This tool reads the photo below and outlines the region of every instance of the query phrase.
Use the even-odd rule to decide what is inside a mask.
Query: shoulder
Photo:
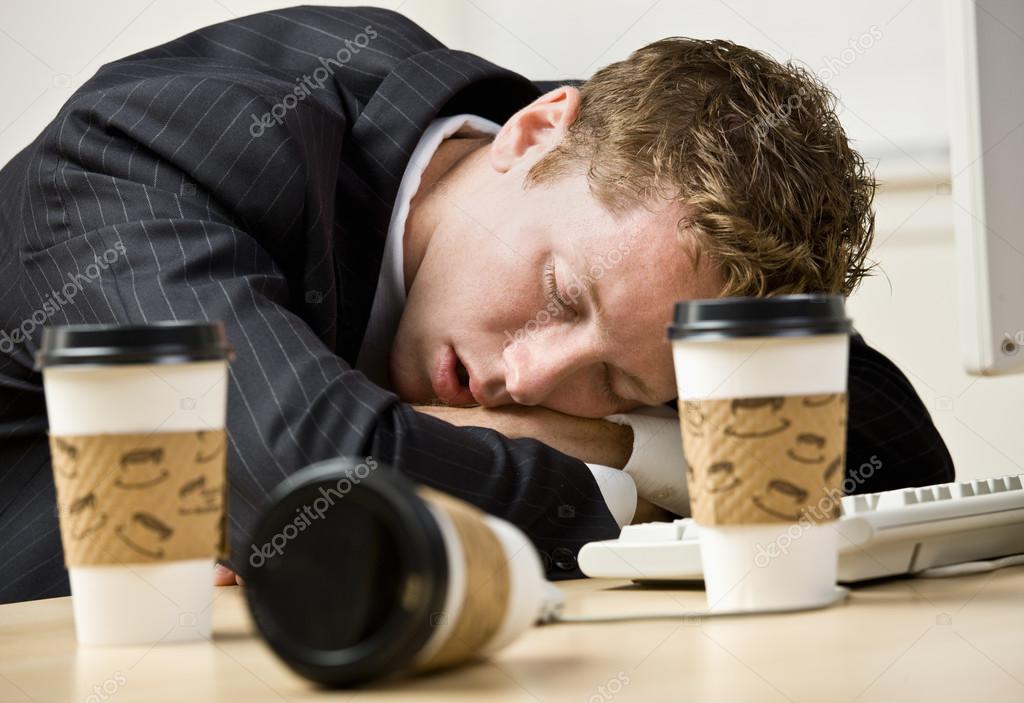
[[[445,47],[432,36],[400,13],[380,8],[360,7],[316,7],[304,6],[259,13],[200,28],[171,41],[125,58],[126,62],[159,60],[171,57],[205,59],[228,65],[282,71],[290,75],[308,72],[332,59],[348,68],[338,80],[366,81],[367,76],[381,77],[398,62],[412,55]]]

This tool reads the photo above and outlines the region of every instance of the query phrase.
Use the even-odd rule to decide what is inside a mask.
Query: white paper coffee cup
[[[811,453],[794,455],[793,463],[778,470],[806,472],[807,488],[830,469],[841,482],[845,447],[845,413],[850,321],[846,318],[841,297],[804,295],[756,299],[722,299],[679,303],[670,329],[681,413],[696,407],[722,407],[720,403],[756,404],[757,398],[776,403],[779,438],[760,439],[776,430],[752,426],[745,428],[750,441],[782,441],[783,435],[810,443]],[[739,611],[801,607],[827,603],[834,600],[837,568],[837,535],[829,519],[837,508],[838,495],[827,494],[823,500],[781,510],[765,501],[754,506],[723,503],[735,483],[747,480],[746,489],[758,482],[772,483],[763,473],[741,464],[750,458],[719,456],[738,475],[716,485],[705,485],[703,500],[720,501],[710,525],[699,520],[702,561],[709,609]],[[833,446],[824,448],[813,433],[800,433],[798,427],[788,428],[784,401],[799,406],[799,398],[842,403],[841,435],[830,434]],[[692,501],[701,499],[690,486]],[[783,518],[791,510],[799,519]],[[739,429],[725,428],[738,437]],[[842,443],[836,447],[835,437],[842,436]]]
[[[84,437],[144,435],[155,439],[173,433],[216,433],[225,428],[227,385],[227,360],[231,354],[218,323],[161,323],[143,326],[73,326],[48,329],[37,362],[43,372],[50,437]],[[200,558],[124,564],[71,565],[69,573],[77,638],[82,645],[146,644],[210,638],[214,554]],[[225,481],[223,454],[212,471]],[[172,475],[168,478],[180,482],[186,478]]]

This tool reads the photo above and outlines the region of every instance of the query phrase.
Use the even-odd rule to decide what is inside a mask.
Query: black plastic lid
[[[846,316],[843,297],[838,295],[801,294],[769,297],[740,297],[692,300],[675,303],[673,321],[668,327],[668,339],[706,340],[750,337],[819,335],[824,334],[849,334],[852,329],[852,321]]]
[[[276,654],[300,675],[327,686],[352,686],[408,670],[435,629],[443,609],[448,583],[447,557],[442,534],[426,503],[416,493],[414,484],[394,469],[366,460],[345,457],[318,463],[292,474],[271,493],[269,506],[258,521],[242,571],[248,604],[257,627]]]
[[[65,325],[44,328],[41,346],[35,356],[36,369],[51,366],[76,364],[177,363],[195,361],[231,359],[234,354],[227,340],[222,323],[201,321],[167,321],[135,325]]]

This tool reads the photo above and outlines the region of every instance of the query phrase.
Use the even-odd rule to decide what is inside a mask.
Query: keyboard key
[[[917,497],[916,492],[912,489],[902,490],[898,489],[877,494],[878,498],[875,510],[887,510],[900,509],[908,505],[912,505],[917,503]]]
[[[673,522],[653,522],[625,526],[621,532],[620,539],[627,542],[661,542],[678,541],[682,538],[683,527]]]
[[[975,494],[973,487],[970,482],[961,482],[954,485],[954,489],[957,493],[957,497],[964,498],[973,497]]]
[[[682,528],[682,540],[697,540],[699,537],[699,525],[691,518],[680,518],[674,522]]]

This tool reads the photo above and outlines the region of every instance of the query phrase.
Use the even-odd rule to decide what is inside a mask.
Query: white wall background
[[[875,160],[883,187],[878,199],[878,232],[873,254],[880,272],[851,297],[849,308],[862,334],[906,371],[933,415],[954,456],[960,477],[1024,473],[1024,378],[972,378],[963,373],[959,359],[951,203],[947,185],[949,177],[943,4],[934,0],[864,0],[856,4],[838,0],[796,0],[770,3],[759,0],[516,0],[395,0],[367,3],[400,10],[450,46],[474,52],[535,79],[580,77],[648,42],[669,35],[727,38],[806,65],[825,79],[842,100],[844,124],[864,154]],[[3,0],[0,11],[0,163],[4,163],[37,134],[74,90],[106,62],[165,41],[196,28],[246,14],[293,4],[271,0],[109,0],[100,3],[63,0]]]

